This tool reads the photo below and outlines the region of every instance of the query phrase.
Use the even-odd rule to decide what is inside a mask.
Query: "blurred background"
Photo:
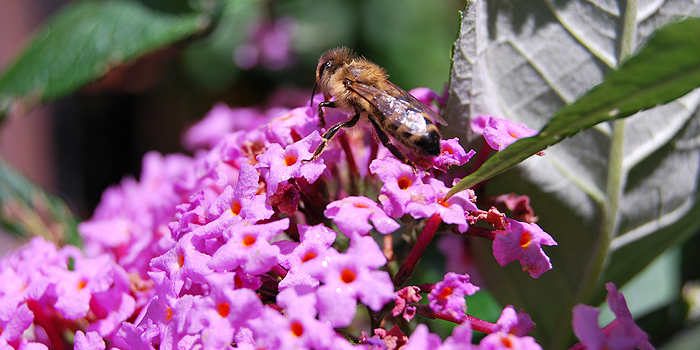
[[[126,175],[139,176],[142,156],[151,149],[162,153],[187,152],[180,143],[181,135],[187,127],[203,117],[216,102],[222,101],[231,106],[277,106],[296,107],[310,96],[318,57],[326,50],[339,46],[347,46],[388,70],[392,81],[407,90],[422,86],[443,92],[449,76],[451,48],[459,26],[459,10],[463,8],[465,1],[395,0],[376,1],[364,0],[288,0],[284,1],[243,1],[227,8],[212,31],[199,38],[187,40],[118,67],[101,80],[82,89],[77,93],[26,113],[15,112],[3,126],[0,136],[0,155],[36,182],[65,199],[73,211],[83,219],[89,218],[103,191]],[[41,26],[42,22],[66,4],[66,0],[3,0],[0,6],[0,72],[8,69]],[[159,1],[142,1],[156,6]]]

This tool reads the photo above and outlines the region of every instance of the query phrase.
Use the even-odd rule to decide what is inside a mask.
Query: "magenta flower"
[[[379,206],[376,202],[366,197],[360,197],[350,196],[329,204],[324,212],[325,217],[333,220],[338,226],[341,232],[350,237],[355,234],[366,235],[372,230],[373,226],[367,222],[371,221],[377,231],[383,234],[388,234],[397,230],[400,226],[397,222],[389,217]]]
[[[85,256],[94,256],[104,253],[110,254],[128,273],[137,272],[142,278],[146,278],[150,259],[167,251],[174,243],[167,232],[167,224],[175,213],[175,206],[183,202],[191,193],[176,185],[185,181],[192,166],[192,159],[182,155],[163,156],[155,152],[150,152],[144,156],[140,183],[130,178],[124,179],[119,186],[111,187],[103,193],[102,199],[90,220],[80,224],[78,229],[84,240]]]
[[[113,262],[109,256],[104,255],[91,259],[75,255],[74,271],[54,271],[62,274],[61,278],[56,282],[55,291],[57,300],[54,306],[66,319],[73,320],[85,317],[91,308],[100,318],[104,318],[110,312],[119,307],[119,303],[123,294],[129,296],[129,278],[125,271]],[[133,298],[128,302],[133,304]],[[77,248],[75,253],[80,254]],[[104,303],[98,303],[98,299]]]
[[[251,327],[256,335],[265,338],[276,337],[276,341],[268,340],[264,343],[278,343],[280,349],[306,348],[311,349],[331,349],[332,339],[338,336],[330,325],[316,319],[316,296],[313,292],[313,288],[302,286],[303,287],[287,288],[277,296],[277,304],[285,309],[282,317],[278,312],[274,312],[268,320],[262,319],[251,322]],[[272,327],[285,331],[277,332],[269,332]],[[271,327],[270,319],[276,323]]]
[[[469,321],[464,321],[453,329],[452,335],[446,338],[439,350],[463,350],[478,349],[478,347],[472,344],[472,329],[471,325]]]
[[[374,160],[370,165],[370,172],[378,176],[384,184],[381,189],[381,193],[379,199],[385,212],[391,217],[398,218],[408,213],[417,218],[429,217],[435,210],[426,208],[436,202],[436,196],[434,191],[431,186],[426,186],[421,175],[413,171],[411,167],[403,163],[392,157],[388,158]]]
[[[164,254],[151,260],[151,267],[157,270],[164,271],[168,279],[172,281],[172,286],[178,294],[184,286],[187,290],[192,282],[201,284],[206,283],[205,276],[213,272],[207,265],[212,256],[198,251],[195,247],[201,240],[192,232],[183,236],[174,247]]]
[[[503,311],[496,324],[495,330],[507,333],[511,333],[520,336],[526,336],[535,326],[529,315],[522,310],[522,309],[517,313],[512,305],[508,305]]]
[[[471,127],[474,132],[478,134],[483,134],[484,138],[491,148],[500,151],[519,139],[537,135],[537,131],[529,128],[523,124],[518,124],[506,119],[489,116],[481,115],[471,120]]]
[[[328,249],[336,238],[337,233],[321,224],[314,226],[298,225],[300,239],[300,243],[284,240],[273,243],[280,248],[280,253],[278,257],[279,264],[288,270],[286,275],[279,284],[279,289],[283,290],[288,287],[305,285],[306,286],[315,287],[319,285],[319,281],[304,271],[302,267],[304,263],[321,255]]]
[[[321,256],[306,263],[302,269],[323,283],[317,290],[319,318],[335,327],[343,327],[350,324],[355,314],[358,299],[374,311],[380,310],[382,306],[394,298],[394,289],[390,276],[384,271],[379,271],[375,269],[385,264],[386,259],[376,243],[371,237],[361,237],[351,240],[351,245],[347,252],[342,254],[331,247]]]
[[[536,343],[535,339],[526,335],[535,326],[529,316],[522,311],[517,314],[512,306],[507,306],[503,311],[497,322],[494,331],[481,340],[479,347],[480,349],[499,350],[519,349],[538,350],[542,349],[540,345]]]
[[[494,332],[483,340],[483,348],[513,345],[536,349],[533,339],[524,336],[534,325],[527,315],[506,307],[496,325],[466,317],[465,295],[474,294],[479,288],[470,283],[471,276],[449,272],[440,283],[394,289],[406,283],[428,243],[439,229],[465,232],[477,219],[506,226],[504,232],[469,231],[494,239],[494,255],[501,264],[517,259],[535,278],[552,266],[540,246],[557,244],[537,226],[506,219],[497,211],[479,211],[473,190],[461,192],[445,200],[448,189],[444,181],[453,177],[440,170],[467,162],[474,152],[466,152],[456,139],[441,141],[442,154],[419,162],[421,167],[437,168],[420,172],[394,158],[371,131],[341,134],[316,161],[309,161],[321,141],[316,105],[325,99],[321,94],[313,97],[313,105],[290,109],[292,105],[262,109],[232,109],[222,104],[215,106],[204,120],[187,132],[184,141],[195,156],[147,154],[140,182],[130,178],[107,190],[92,219],[79,226],[85,241],[85,255],[76,247],[59,248],[38,238],[0,260],[0,348],[26,349],[62,348],[75,330],[75,349],[278,349],[357,349],[345,336],[367,323],[353,323],[357,310],[369,309],[372,323],[397,322],[382,309],[394,300],[393,316],[410,320],[425,311],[445,320],[463,321],[444,342],[421,324],[409,338],[396,326],[388,331],[378,327],[370,338],[364,330],[359,342],[364,349],[471,349],[471,329]],[[404,222],[410,235],[422,231],[414,247],[391,243]],[[444,98],[429,90],[420,88],[413,93],[432,108],[445,105]],[[326,108],[327,127],[352,118],[345,109]],[[270,53],[268,29],[256,45],[261,55]],[[428,306],[418,306],[421,288],[430,289]],[[33,327],[38,344],[22,338]],[[381,249],[371,232],[384,233]],[[453,261],[463,255],[450,248]],[[623,330],[610,325],[603,333]],[[400,252],[411,249],[407,260]],[[387,271],[396,273],[395,281]]]
[[[289,111],[280,114],[275,118],[261,128],[266,137],[270,142],[279,144],[282,146],[290,145],[300,140],[304,137],[309,135],[314,131],[318,130],[318,120],[316,108],[306,106],[293,109]]]
[[[3,304],[0,310],[0,347],[4,348],[10,344],[15,344],[19,343],[23,334],[32,324],[34,320],[34,314],[29,309],[26,303],[22,303],[12,307],[6,307],[9,305],[4,305],[5,298],[2,298]]]
[[[197,237],[209,239],[221,237],[225,228],[242,221],[253,223],[270,218],[274,213],[264,195],[257,195],[259,177],[256,169],[248,164],[242,164],[235,189],[228,185],[210,206],[203,217],[200,209],[196,207],[185,213],[181,214],[178,225],[171,225],[174,238],[179,239],[184,233],[192,231]],[[192,200],[201,205],[204,199],[196,195]],[[193,207],[189,204],[188,208]]]
[[[315,149],[321,143],[321,138],[317,131],[299,141],[283,149],[279,144],[271,144],[267,151],[257,157],[259,162],[257,166],[263,173],[267,186],[267,192],[270,196],[275,194],[280,185],[286,185],[290,179],[304,178],[309,183],[315,182],[325,170],[325,165],[318,161],[304,163],[303,160],[307,160],[311,158]]]
[[[613,283],[606,283],[606,288],[608,292],[606,299],[611,310],[616,317],[613,321],[602,329],[598,325],[598,316],[600,312],[598,309],[587,305],[579,304],[573,308],[573,319],[572,323],[574,332],[586,349],[594,350],[611,349],[638,349],[647,350],[655,348],[649,343],[647,334],[640,328],[636,325],[628,308],[623,295],[617,291]]]
[[[420,288],[416,286],[408,286],[396,292],[394,302],[395,300],[395,306],[392,310],[392,316],[398,316],[399,314],[403,314],[403,318],[407,321],[410,321],[415,316],[416,312],[416,306],[410,306],[409,303],[419,302],[422,298],[419,293],[420,292]]]
[[[271,239],[289,227],[289,218],[283,219],[264,224],[251,224],[246,222],[242,222],[232,225],[224,231],[224,238],[227,242],[215,252],[207,265],[216,271],[232,270],[239,267],[246,273],[253,274],[263,274],[270,270],[273,266],[277,264],[277,256],[280,251],[279,247],[270,244]]]
[[[0,339],[16,346],[42,346],[20,339],[23,331],[32,323],[45,334],[41,341],[51,342],[53,347],[60,345],[62,332],[68,332],[70,327],[75,327],[72,321],[85,318],[89,316],[93,318],[84,328],[86,332],[96,332],[102,337],[111,339],[119,326],[133,314],[136,308],[136,302],[131,293],[129,275],[107,253],[86,259],[79,249],[73,246],[65,246],[58,251],[53,243],[46,242],[42,237],[34,237],[31,242],[5,257],[0,264],[0,274],[3,278],[3,283],[0,289]],[[63,321],[54,323],[52,317]]]
[[[293,16],[285,16],[271,20],[259,20],[253,23],[249,29],[248,38],[246,43],[237,47],[234,53],[234,60],[238,66],[244,69],[251,69],[260,65],[272,70],[280,70],[292,63],[293,56],[291,49],[291,42],[298,26],[297,21]]]
[[[478,209],[471,199],[470,191],[463,191],[456,194],[445,201],[444,199],[449,190],[442,181],[432,178],[427,182],[434,190],[436,194],[436,201],[431,204],[433,211],[430,215],[437,213],[445,223],[457,225],[460,232],[465,232],[468,228],[467,215],[470,211],[474,211]],[[460,180],[455,179],[454,185]]]
[[[192,306],[194,297],[190,295],[184,295],[178,298],[176,291],[172,288],[172,284],[163,271],[149,273],[156,285],[156,292],[140,322],[136,325],[124,322],[117,335],[117,347],[128,349],[149,348],[153,342],[161,349],[173,349],[186,335],[184,327],[187,315]]]
[[[400,348],[403,350],[415,350],[436,349],[440,349],[442,342],[441,338],[438,335],[430,333],[427,326],[423,324],[419,324],[415,329],[409,338],[407,344]]]
[[[213,348],[222,349],[232,343],[236,331],[246,325],[247,321],[259,317],[263,311],[262,303],[254,291],[247,289],[233,289],[233,281],[226,285],[221,284],[211,290],[211,294],[204,296],[195,296],[194,304],[188,316],[191,322],[186,330],[190,334],[200,334],[202,342],[205,348]]]
[[[441,154],[433,158],[432,162],[434,167],[445,171],[451,166],[460,166],[465,164],[477,153],[473,150],[466,152],[459,142],[457,138],[446,140],[441,140]]]
[[[104,341],[100,335],[95,332],[89,332],[86,334],[81,331],[77,331],[75,335],[74,342],[75,343],[74,350],[106,350],[106,345]]]
[[[473,295],[480,289],[469,282],[469,275],[459,275],[452,272],[448,272],[442,281],[435,284],[428,297],[431,309],[437,313],[441,313],[449,315],[455,319],[459,320],[463,319],[466,313],[467,309],[465,298],[466,295]]]
[[[211,149],[224,139],[227,135],[237,130],[252,130],[265,123],[270,118],[256,108],[231,108],[225,103],[219,102],[208,112],[202,120],[187,130],[183,137],[183,143],[185,147],[191,150],[198,149]]]
[[[502,267],[512,261],[519,260],[524,271],[528,271],[533,278],[537,278],[552,267],[549,257],[542,250],[541,245],[547,245],[552,246],[557,244],[553,239],[536,224],[532,223],[528,224],[505,218],[505,231],[492,231],[496,234],[493,244],[494,257]]]
[[[510,333],[498,332],[489,334],[481,340],[478,348],[482,350],[509,350],[513,349],[532,350],[542,350],[542,348],[531,336],[520,337]]]

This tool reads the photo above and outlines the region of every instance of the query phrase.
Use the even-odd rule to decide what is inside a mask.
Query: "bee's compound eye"
[[[323,75],[324,71],[332,66],[332,61],[330,60],[328,61],[327,61],[322,65],[319,67],[319,71],[318,73],[319,77]]]

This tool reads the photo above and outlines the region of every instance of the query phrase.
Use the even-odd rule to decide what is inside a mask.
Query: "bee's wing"
[[[441,116],[429,107],[401,88],[386,80],[386,90],[379,89],[375,87],[356,82],[352,82],[349,87],[373,105],[386,117],[398,124],[405,123],[405,118],[417,117],[421,118],[426,116],[436,123],[448,125]]]

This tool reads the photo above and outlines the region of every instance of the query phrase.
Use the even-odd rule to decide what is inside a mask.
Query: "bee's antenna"
[[[310,101],[310,106],[308,107],[313,107],[313,100],[315,93],[315,91],[317,87],[317,82],[315,81],[312,89],[312,93]]]

